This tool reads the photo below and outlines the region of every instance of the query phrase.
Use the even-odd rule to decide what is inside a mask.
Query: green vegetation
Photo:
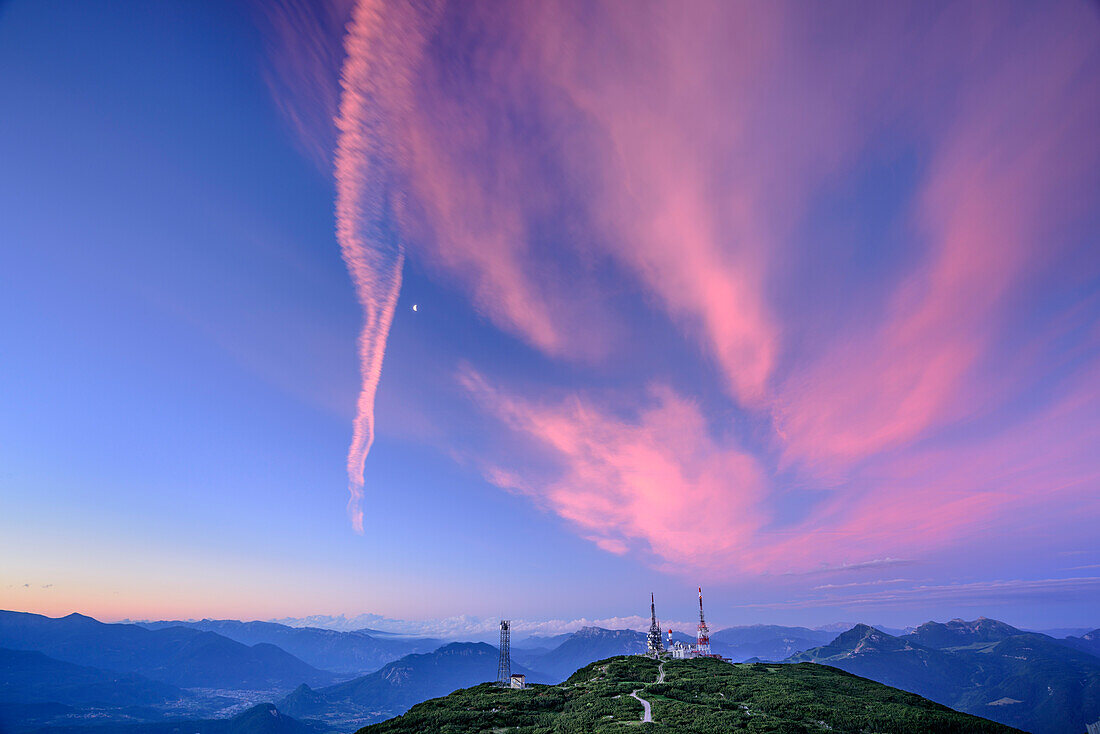
[[[361,734],[401,734],[415,732],[521,734],[579,734],[635,731],[698,734],[738,731],[756,734],[797,734],[828,731],[855,734],[1006,733],[1018,730],[955,711],[911,694],[825,666],[807,663],[791,665],[731,664],[712,659],[665,661],[665,680],[658,684],[658,663],[643,657],[614,657],[584,667],[559,686],[535,685],[524,691],[500,689],[486,683],[416,705],[402,716],[361,729]],[[641,724],[642,705],[629,694],[641,688],[639,695],[652,704],[653,723]]]

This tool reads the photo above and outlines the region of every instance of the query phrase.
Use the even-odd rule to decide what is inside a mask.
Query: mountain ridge
[[[35,650],[60,661],[125,673],[135,673],[173,686],[246,689],[293,688],[303,681],[321,685],[337,681],[339,677],[330,672],[317,669],[278,647],[267,642],[248,646],[213,632],[177,627],[150,630],[137,625],[103,623],[77,612],[58,619],[24,612],[0,611],[0,647],[16,650]]]
[[[131,673],[118,673],[89,666],[83,666],[51,658],[38,651],[0,649],[0,703],[57,703],[69,706],[142,706],[163,703],[183,696],[183,691],[174,686]]]
[[[1100,718],[1100,658],[1079,651],[1045,635],[1023,632],[992,619],[970,621],[954,620],[949,624],[931,623],[921,626],[925,632],[896,637],[862,624],[839,635],[830,643],[790,657],[786,663],[811,662],[830,665],[842,670],[918,694],[961,711],[974,713],[1038,734],[1084,731],[1085,725]],[[940,649],[919,644],[917,638],[951,646]]]
[[[409,654],[434,650],[445,642],[437,639],[390,636],[379,638],[363,630],[347,631],[307,627],[292,627],[274,622],[205,619],[197,621],[161,621],[137,623],[147,629],[160,629],[178,626],[216,633],[246,645],[265,643],[275,645],[312,666],[321,670],[357,675],[373,672],[387,663]]]

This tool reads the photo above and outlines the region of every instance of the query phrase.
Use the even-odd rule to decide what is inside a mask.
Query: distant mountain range
[[[1084,731],[1086,724],[1100,719],[1100,656],[1074,649],[1070,641],[1022,631],[995,620],[982,618],[974,621],[928,622],[909,634],[897,637],[865,625],[857,625],[828,644],[789,657],[786,662],[811,662],[822,663],[930,698],[945,705],[1039,734],[1055,734]]]
[[[151,630],[134,624],[104,624],[84,615],[73,614],[60,618],[0,610],[0,648],[37,651],[61,661],[125,673],[135,673],[154,680],[180,687],[273,690],[289,690],[304,682],[314,685],[325,685],[338,680],[339,676],[315,668],[275,645],[263,643],[249,646],[216,633],[177,626]]]
[[[444,643],[440,639],[405,637],[372,631],[341,631],[308,627],[293,627],[271,622],[204,619],[200,621],[166,621],[137,623],[144,628],[156,630],[173,627],[180,627],[216,633],[245,645],[274,644],[312,666],[323,670],[356,675],[372,672],[391,661],[412,653],[431,652]]]
[[[570,637],[574,633],[569,632],[550,636],[532,635],[525,638],[512,640],[511,645],[511,649],[522,649],[541,650],[548,651],[553,649]]]
[[[1043,634],[1058,639],[1074,636],[1081,636],[1092,631],[1089,627],[1065,627],[1063,628],[1035,629],[1026,629],[1023,631],[1039,634]],[[878,629],[885,629],[880,627]]]
[[[169,731],[155,728],[165,721],[186,719],[198,734],[230,733],[228,715],[265,700],[277,703],[277,714],[256,715],[252,723],[347,732],[398,714],[421,701],[496,678],[498,650],[485,642],[438,645],[439,640],[393,636],[379,638],[365,632],[290,627],[276,623],[215,620],[108,625],[78,614],[60,618],[0,611],[0,732],[57,734],[56,725],[110,724],[112,733],[126,721],[145,728],[125,729],[133,734]],[[982,618],[972,621],[929,622],[901,635],[860,624],[835,636],[822,629],[761,625],[721,629],[711,634],[712,651],[732,659],[822,663],[926,697],[952,707],[1040,734],[1083,730],[1084,723],[1100,719],[1100,630],[1060,639],[1024,631],[995,620]],[[645,635],[638,630],[585,627],[571,634],[528,638],[512,646],[512,668],[534,682],[557,683],[595,661],[645,651]],[[693,643],[693,637],[675,632],[674,639]]]
[[[710,635],[711,650],[738,663],[753,658],[764,660],[782,660],[793,654],[827,642],[836,635],[831,632],[800,627],[787,627],[771,625],[755,625],[722,629]]]
[[[1100,657],[1100,628],[1084,634],[1079,637],[1071,636],[1065,638],[1059,641],[1075,649],[1095,655]]]
[[[525,665],[563,680],[581,667],[601,658],[645,652],[647,635],[637,630],[608,630],[597,627],[585,627],[572,634],[545,638],[532,637],[525,641],[525,647],[513,646],[513,657]],[[712,633],[710,637],[712,651],[737,663],[752,658],[767,660],[782,660],[793,654],[827,642],[834,637],[833,633],[801,627],[790,627],[771,625],[754,625],[728,628]],[[673,632],[673,641],[693,645],[697,638],[680,632]]]
[[[550,682],[559,682],[567,678],[580,668],[596,660],[614,656],[644,653],[646,648],[646,635],[635,630],[611,630],[595,627],[585,627],[570,635],[555,648],[545,653],[533,655],[523,655],[518,653],[513,656],[529,667],[539,670],[550,678]]]
[[[388,664],[374,673],[319,690],[303,685],[278,703],[279,709],[299,718],[314,718],[347,731],[357,726],[395,716],[421,701],[496,678],[499,658],[499,650],[485,643],[450,643],[431,653],[410,655]],[[512,672],[525,674],[531,681],[548,682],[545,676],[513,663]]]

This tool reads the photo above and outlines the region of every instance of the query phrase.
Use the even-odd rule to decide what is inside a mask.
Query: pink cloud
[[[930,164],[912,213],[913,227],[928,244],[924,261],[900,282],[874,328],[842,335],[820,358],[801,365],[778,391],[778,422],[788,457],[835,468],[913,440],[951,422],[970,416],[1001,396],[991,395],[986,375],[975,373],[1007,322],[1010,297],[1075,243],[1063,229],[1067,220],[1086,212],[1092,198],[1085,193],[1100,158],[1100,137],[1089,132],[1100,120],[1100,85],[1095,78],[1085,83],[1072,82],[1094,51],[1094,33],[1085,26],[1070,34],[1061,33],[1062,24],[1027,24],[1010,35],[1012,51],[1000,44],[971,63],[964,98],[937,129]]]
[[[783,18],[778,6],[705,3],[680,6],[648,6],[641,16],[636,7],[604,3],[577,10],[545,5],[523,22],[534,63],[550,85],[570,100],[596,144],[581,141],[565,152],[579,171],[592,164],[593,150],[600,169],[591,197],[594,220],[604,235],[597,241],[614,260],[640,280],[678,322],[711,352],[723,370],[731,393],[750,402],[762,397],[776,359],[780,328],[763,296],[768,251],[776,245],[776,221],[763,206],[767,166],[797,167],[805,163],[779,153],[770,141],[753,135],[771,71],[785,52],[780,41]],[[798,199],[798,186],[788,188],[774,204],[782,206]]]
[[[656,564],[721,569],[729,575],[871,568],[876,559],[913,559],[977,535],[991,541],[1054,494],[1080,503],[1097,478],[1086,440],[1095,438],[1095,377],[1074,380],[1055,402],[1025,409],[1011,405],[1051,371],[1052,341],[1014,328],[1013,317],[1048,277],[1061,281],[1096,277],[1096,258],[1082,257],[1073,229],[1095,211],[1100,152],[1100,82],[1095,55],[1096,19],[1086,6],[869,6],[858,11],[806,5],[557,3],[462,6],[420,16],[404,7],[361,3],[348,39],[337,162],[339,239],[365,313],[360,355],[364,377],[348,469],[355,509],[373,433],[373,405],[405,247],[436,276],[457,286],[489,321],[558,363],[593,363],[613,375],[626,320],[603,282],[627,282],[684,335],[715,374],[730,403],[705,412],[681,391],[660,387],[614,408],[592,396],[579,376],[570,395],[519,397],[470,372],[462,379],[470,395],[513,434],[551,458],[555,472],[480,456],[488,481],[539,502],[609,553],[648,549]],[[829,324],[799,344],[818,307],[782,290],[814,241],[801,230],[812,207],[870,157],[880,136],[899,136],[916,151],[916,191],[903,216],[904,263],[862,294],[868,313]],[[784,522],[773,457],[817,492],[808,515]],[[731,438],[734,426],[709,424],[714,415],[741,415],[776,429],[756,455]],[[845,261],[820,274],[829,297],[848,299]],[[982,424],[976,434],[945,443],[944,431]],[[1003,410],[994,428],[980,423]]]
[[[425,67],[417,85],[417,102],[407,130],[412,198],[408,227],[417,230],[425,260],[463,282],[479,308],[495,323],[552,356],[567,359],[607,357],[607,302],[591,272],[606,263],[635,280],[717,361],[731,395],[752,405],[763,402],[777,359],[783,330],[766,297],[768,275],[810,193],[840,161],[854,154],[861,131],[849,109],[869,81],[859,59],[838,40],[824,42],[780,6],[715,3],[637,8],[614,3],[570,4],[496,5],[491,13],[467,8],[455,22],[457,39],[439,42],[448,52]],[[546,245],[536,236],[542,221],[562,217],[574,219],[580,235]],[[825,71],[809,63],[814,53],[832,56],[836,64]],[[899,26],[900,18],[871,14],[885,32]],[[826,74],[849,75],[853,83],[838,84]],[[881,88],[890,79],[884,72],[874,79]],[[561,203],[563,178],[570,205]],[[456,82],[455,63],[465,67]]]
[[[405,168],[410,196],[401,223],[417,245],[417,256],[432,270],[457,283],[469,295],[475,307],[497,327],[516,336],[547,355],[568,360],[590,361],[605,358],[615,337],[614,320],[602,298],[590,234],[584,233],[583,208],[564,201],[554,179],[564,175],[580,181],[584,174],[568,167],[577,135],[565,129],[575,124],[575,112],[548,96],[539,69],[531,64],[519,24],[523,15],[518,4],[463,6],[436,45],[440,56],[419,69],[411,112],[400,135],[409,152]],[[547,241],[539,235],[549,222],[577,229],[578,237]]]
[[[1038,542],[1066,507],[1078,507],[1088,514],[1100,510],[1095,494],[1100,472],[1095,466],[1094,447],[1100,443],[1100,395],[1085,369],[1066,385],[1064,395],[1045,409],[1009,429],[951,445],[884,454],[826,493],[813,512],[802,521],[780,524],[768,504],[776,485],[756,458],[735,443],[714,438],[696,404],[665,388],[654,388],[637,414],[625,415],[577,396],[537,402],[500,391],[475,373],[463,373],[460,382],[482,409],[499,419],[513,435],[534,444],[550,458],[554,470],[537,472],[532,461],[515,468],[490,463],[485,476],[498,485],[520,493],[575,525],[579,534],[611,553],[622,554],[641,548],[651,553],[654,564],[671,571],[692,568],[730,579],[759,574],[840,574],[883,571],[956,548],[960,542],[996,545],[1025,532],[1020,517],[1033,518],[1032,541]]]
[[[1087,213],[1100,140],[1089,132],[1100,121],[1097,76],[1087,77],[1095,23],[1073,23],[1081,8],[1067,5],[1051,16],[1010,17],[984,11],[952,11],[918,33],[904,32],[904,16],[883,11],[868,20],[892,43],[846,50],[843,34],[812,35],[776,5],[764,9],[714,8],[647,17],[606,5],[573,14],[546,7],[523,20],[531,63],[552,87],[563,92],[605,144],[591,201],[602,236],[593,243],[635,274],[716,361],[734,397],[751,407],[774,410],[781,455],[826,478],[834,488],[805,522],[767,536],[758,494],[748,524],[692,528],[693,544],[678,543],[669,527],[637,520],[669,509],[647,484],[651,477],[720,504],[722,488],[690,473],[700,460],[692,451],[631,453],[638,435],[657,446],[646,409],[637,423],[583,411],[532,406],[503,411],[509,426],[555,448],[567,467],[565,483],[546,484],[541,498],[583,529],[648,540],[655,553],[670,562],[704,564],[728,557],[730,537],[757,538],[738,558],[742,568],[781,570],[823,562],[845,565],[888,554],[909,557],[949,543],[1040,494],[1047,482],[1079,484],[1071,472],[1049,464],[1042,478],[1013,484],[1012,494],[988,479],[1014,473],[1031,453],[1022,445],[1006,456],[1004,436],[931,454],[906,447],[962,420],[986,413],[1017,393],[1028,372],[989,381],[989,358],[1007,323],[1012,296],[1074,241],[1062,231],[1066,221]],[[801,359],[778,381],[775,375],[784,329],[766,294],[789,254],[792,221],[800,216],[810,195],[849,164],[883,121],[902,114],[930,156],[907,222],[921,248],[915,264],[896,285],[878,316],[839,330],[824,350]],[[663,418],[706,447],[705,426],[674,410]],[[608,454],[580,451],[576,437],[598,429]],[[979,458],[986,475],[949,471]],[[955,64],[965,64],[946,93],[944,79]],[[501,175],[522,192],[530,187],[504,169]],[[591,148],[578,143],[563,154],[589,156]],[[720,463],[727,455],[713,444],[707,461]],[[904,97],[889,93],[898,82],[914,92]],[[639,477],[622,469],[630,462],[646,469]],[[1016,429],[1025,436],[1037,427],[1026,420]],[[860,472],[858,463],[878,459],[872,470]],[[916,53],[924,43],[940,54]]]
[[[406,226],[415,230],[422,214],[430,224],[431,232],[420,226],[420,240],[428,250],[432,264],[464,279],[478,308],[500,327],[518,334],[543,352],[562,357],[578,347],[567,343],[563,320],[553,314],[566,310],[564,301],[553,291],[547,292],[539,280],[523,217],[524,207],[516,198],[522,193],[510,185],[522,179],[521,157],[505,154],[495,158],[492,165],[498,169],[489,181],[479,180],[474,172],[479,164],[467,166],[454,151],[472,145],[483,151],[491,148],[488,131],[469,125],[460,127],[445,113],[414,117],[408,131],[410,149],[415,151],[409,173],[418,208],[415,216],[406,218]],[[460,135],[468,140],[454,140]]]
[[[1072,598],[1083,598],[1100,588],[1100,577],[1071,577],[1073,578],[1015,579],[947,584],[921,584],[908,589],[888,590],[855,596],[810,598],[771,603],[745,605],[751,607],[770,609],[815,608],[845,606],[856,608],[880,606],[926,608],[932,603],[942,601],[965,605],[982,605],[1018,602],[1024,597],[1049,598],[1054,595]]]
[[[1070,507],[1091,517],[1100,511],[1096,491],[1100,478],[1094,455],[1100,440],[1100,390],[1089,373],[1097,366],[1093,360],[1065,385],[1062,394],[1045,408],[1009,427],[978,438],[885,454],[870,461],[830,496],[811,520],[792,527],[788,539],[758,547],[764,567],[798,569],[803,559],[815,553],[822,562],[869,557],[882,552],[896,558],[926,558],[933,553],[949,553],[962,542],[990,547],[1018,541],[1037,549],[1058,542],[1049,529],[1064,524],[1063,516]]]
[[[438,54],[416,69],[413,101],[397,137],[410,195],[401,220],[424,263],[460,283],[490,321],[554,358],[589,360],[607,358],[616,327],[599,273],[608,265],[637,279],[719,361],[732,394],[747,401],[760,401],[776,362],[781,330],[764,297],[768,264],[812,186],[853,146],[856,131],[844,122],[844,102],[857,92],[805,79],[795,91],[799,99],[773,92],[800,62],[789,54],[806,40],[777,6],[737,6],[713,2],[675,10],[651,5],[647,21],[624,4],[464,6],[434,41]],[[799,129],[786,120],[810,110],[815,118],[814,129]],[[547,243],[540,235],[550,221],[570,233]],[[813,146],[810,136],[831,138],[829,146]],[[790,128],[774,136],[760,135],[778,126]]]
[[[646,404],[633,416],[625,419],[590,401],[573,398],[556,403],[536,403],[497,390],[475,373],[465,372],[460,380],[475,401],[485,410],[548,453],[558,470],[547,476],[524,478],[523,487],[536,501],[575,525],[580,533],[604,549],[619,555],[639,546],[658,557],[684,564],[709,565],[730,559],[748,544],[765,519],[760,504],[766,489],[763,473],[754,458],[734,445],[713,440],[697,405],[666,388],[654,387]],[[514,487],[516,470],[493,467],[488,473],[491,480]]]
[[[374,403],[389,331],[401,283],[405,249],[399,233],[393,231],[389,220],[395,203],[396,169],[402,155],[399,144],[392,142],[409,105],[409,78],[421,55],[432,20],[430,11],[360,1],[347,34],[338,126],[340,132],[336,154],[337,210],[337,237],[362,309],[363,323],[358,342],[362,381],[347,462],[350,498],[347,511],[357,532],[363,531],[362,499],[365,461],[374,438]]]
[[[322,2],[303,0],[270,0],[252,5],[266,47],[264,75],[274,101],[304,152],[327,174],[331,169],[336,140],[335,120],[338,114],[340,92],[339,79],[344,57],[344,28],[351,16],[354,0],[326,0]]]

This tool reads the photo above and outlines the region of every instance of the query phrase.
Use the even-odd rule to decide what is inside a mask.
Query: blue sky
[[[276,3],[318,19],[288,28],[277,10],[223,3],[15,2],[0,7],[0,607],[60,615],[77,610],[104,618],[292,616],[373,613],[404,620],[469,615],[571,620],[645,615],[645,593],[655,589],[668,618],[691,620],[697,584],[702,583],[714,623],[868,621],[890,624],[984,614],[1022,625],[1090,624],[1100,593],[1096,479],[1100,282],[1097,234],[1100,100],[1092,7],[1066,2],[1046,18],[1015,5],[883,11],[863,20],[875,29],[845,54],[850,17],[826,11],[815,34],[786,9],[709,9],[716,28],[749,28],[766,41],[732,52],[692,13],[667,24],[658,5],[625,16],[615,4],[595,8],[607,38],[584,32],[584,14],[565,4],[495,15],[449,6],[432,15],[353,16],[350,4]],[[358,339],[372,296],[393,326],[365,332],[365,343],[384,354],[363,478],[363,533],[347,516],[349,444],[362,390]],[[353,281],[336,235],[340,197],[359,213],[344,252],[405,251],[396,302],[369,289],[393,286],[392,271]],[[325,97],[343,100],[344,137],[323,117],[295,126],[292,114]],[[353,21],[349,39],[391,38],[356,47],[322,20]],[[288,76],[317,59],[320,46],[340,65]],[[412,87],[376,71],[406,68]],[[333,174],[332,145],[348,153]],[[379,189],[385,216],[368,214]],[[972,49],[963,30],[985,34]],[[942,29],[958,13],[963,31]]]
[[[459,469],[433,446],[420,447],[396,426],[380,439],[371,470],[388,491],[372,494],[369,532],[357,537],[346,524],[343,462],[358,382],[354,346],[360,316],[333,235],[332,182],[300,154],[272,102],[260,73],[261,49],[248,9],[209,4],[151,7],[139,3],[123,7],[14,5],[3,17],[4,170],[3,191],[4,364],[4,596],[7,607],[55,612],[85,608],[108,616],[269,615],[369,611],[406,616],[444,616],[469,607],[495,613],[513,591],[527,598],[550,583],[574,584],[563,569],[581,564],[641,580],[621,559],[608,558],[531,509]],[[456,303],[410,272],[407,293],[421,292],[427,335],[396,331],[392,354],[396,373],[428,370],[423,344],[449,332],[445,311]],[[529,548],[499,561],[501,549]],[[543,602],[528,602],[526,614],[537,615]],[[564,554],[564,565],[538,549]]]

